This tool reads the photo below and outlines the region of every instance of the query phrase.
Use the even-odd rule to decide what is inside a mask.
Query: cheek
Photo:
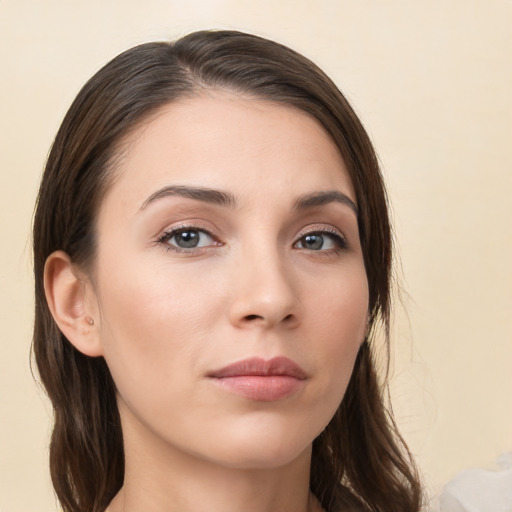
[[[105,318],[107,327],[112,331],[121,331],[126,335],[126,339],[142,344],[145,351],[152,346],[171,342],[178,336],[184,342],[197,331],[204,328],[204,323],[213,316],[217,299],[215,289],[208,280],[209,274],[202,272],[191,272],[157,261],[137,259],[118,263],[113,262],[104,265],[102,282],[103,286],[100,290],[100,306]]]
[[[324,293],[318,296],[311,306],[317,320],[313,327],[317,329],[316,343],[309,346],[310,356],[316,358],[318,384],[321,389],[315,390],[319,395],[323,396],[322,405],[332,417],[342,400],[352,373],[354,364],[360,347],[366,335],[368,316],[368,289],[366,275],[363,268],[357,268],[355,272],[349,273],[350,279],[346,278],[338,280],[341,285],[333,283],[325,288]]]
[[[102,287],[99,294],[101,314],[101,335],[105,357],[119,392],[127,401],[147,398],[156,397],[156,389],[160,393],[183,374],[194,374],[197,368],[198,354],[211,328],[218,318],[218,299],[208,282],[183,272],[172,272],[161,264],[143,264],[124,262],[105,262],[102,269]],[[182,378],[182,385],[186,387],[187,379]]]
[[[317,328],[321,329],[333,351],[341,351],[360,344],[365,336],[368,318],[368,303],[369,297],[367,277],[363,265],[353,265],[343,270],[340,275],[323,281],[324,286],[315,293],[308,294],[311,298],[308,307],[317,324]]]

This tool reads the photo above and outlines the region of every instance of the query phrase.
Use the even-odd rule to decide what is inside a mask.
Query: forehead
[[[241,198],[260,195],[270,201],[269,190],[286,192],[290,195],[299,195],[314,190],[340,189],[355,201],[353,188],[345,165],[337,147],[323,126],[310,115],[294,107],[271,101],[239,95],[224,91],[209,91],[177,101],[165,106],[131,133],[123,145],[123,154],[116,167],[114,182],[103,201],[122,200],[123,204],[138,208],[156,189],[176,183],[228,190]]]

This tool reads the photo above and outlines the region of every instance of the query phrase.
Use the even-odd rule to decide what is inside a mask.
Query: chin
[[[244,470],[269,470],[287,466],[291,464],[299,459],[304,458],[309,462],[311,450],[311,443],[301,447],[277,445],[267,444],[268,445],[254,443],[253,447],[235,447],[226,451],[216,463],[228,468]]]
[[[302,430],[299,425],[291,426],[282,425],[276,426],[263,423],[256,428],[235,428],[222,437],[222,442],[215,443],[212,455],[216,462],[226,467],[241,469],[271,469],[285,466],[300,458],[305,457],[309,460],[313,440],[320,432],[308,429]]]

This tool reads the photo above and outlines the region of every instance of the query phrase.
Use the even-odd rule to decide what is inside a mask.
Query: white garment
[[[503,470],[497,471],[490,471],[479,469],[468,469],[457,474],[444,488],[439,500],[440,512],[512,512],[512,452],[501,456],[498,461]]]

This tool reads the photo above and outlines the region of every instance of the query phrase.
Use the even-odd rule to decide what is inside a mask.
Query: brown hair
[[[80,92],[63,120],[49,155],[39,193],[33,230],[36,301],[33,349],[41,379],[53,404],[55,422],[50,449],[50,467],[54,488],[65,512],[102,512],[122,486],[124,474],[123,440],[114,384],[104,359],[87,357],[75,349],[59,330],[51,315],[45,297],[43,279],[45,261],[52,252],[59,249],[67,252],[73,262],[87,270],[95,261],[95,217],[103,195],[109,186],[120,145],[125,136],[160,107],[201,88],[224,88],[293,106],[314,116],[330,134],[344,158],[355,190],[359,213],[359,229],[369,286],[369,333],[359,352],[345,397],[330,423],[313,444],[310,488],[327,511],[344,510],[414,512],[420,510],[422,494],[414,464],[386,406],[385,384],[378,381],[371,350],[371,340],[377,323],[381,322],[388,334],[390,313],[391,237],[385,191],[373,147],[361,123],[342,94],[327,76],[309,60],[280,44],[255,36],[233,31],[199,31],[170,43],[159,42],[140,45],[117,56],[90,79]]]

